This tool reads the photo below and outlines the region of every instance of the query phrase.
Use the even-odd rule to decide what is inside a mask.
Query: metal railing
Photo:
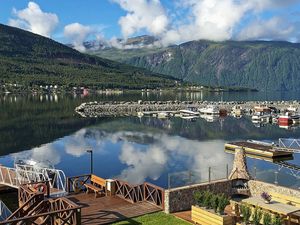
[[[24,165],[16,165],[16,168],[12,168],[3,166],[0,166],[0,183],[14,188],[19,188],[20,185],[28,183],[37,182],[41,182],[48,181],[51,189],[56,189],[56,193],[62,192],[66,192],[66,177],[63,171],[54,169],[44,168],[32,166]]]
[[[17,173],[19,178],[22,179],[23,177],[27,178],[27,181],[32,182],[50,181],[50,188],[55,188],[62,191],[66,192],[66,187],[67,179],[65,173],[61,170],[49,168],[37,167],[38,166],[24,165],[16,164],[16,171]]]
[[[251,174],[253,179],[260,181],[277,185],[293,189],[299,190],[300,188],[300,171],[298,170],[291,169],[279,165],[278,168],[274,168],[266,169],[265,168],[261,169],[255,166],[250,170],[249,171]]]
[[[227,179],[231,170],[231,169],[227,163],[224,167],[220,167],[212,166],[207,167],[207,170],[190,170],[178,172],[170,173],[168,175],[168,189],[176,188],[186,186],[197,184],[205,183],[214,181]]]
[[[10,216],[11,216],[12,213],[6,205],[0,200],[0,222],[5,220]]]

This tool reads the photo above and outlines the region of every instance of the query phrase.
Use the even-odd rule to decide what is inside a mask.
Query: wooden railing
[[[163,209],[164,207],[164,189],[152,184],[146,182],[142,184],[138,185],[132,185],[126,182],[118,180],[115,180],[116,184],[116,195],[121,198],[122,198],[132,203],[140,202],[145,201],[149,202]]]
[[[32,214],[32,216],[25,216],[27,217],[13,219],[0,222],[0,225],[4,224],[15,225],[25,224],[40,225],[44,224],[51,225],[80,225],[81,223],[81,208],[79,207],[77,208],[65,209],[57,211],[47,212],[36,215]]]
[[[89,183],[91,178],[91,174],[85,174],[87,175],[83,175],[70,177],[67,178],[67,191],[70,193],[75,192],[75,193],[86,190],[84,184]]]
[[[45,181],[41,182],[35,182],[21,185],[19,188],[18,195],[19,207],[20,207],[29,199],[33,196],[41,194],[41,195],[45,195],[45,197],[49,197],[50,193],[50,188],[49,183],[48,181]],[[35,189],[36,184],[37,185],[44,185],[45,188],[44,192],[40,192],[40,191]]]
[[[40,194],[32,195],[26,202],[25,201],[21,207],[20,207],[7,218],[7,220],[10,220],[16,218],[21,218],[29,214],[29,212],[42,202],[44,200],[44,196],[42,193],[38,193]]]
[[[45,224],[54,225],[81,224],[81,207],[66,198],[48,199],[44,197],[49,195],[49,186],[45,182],[41,182],[46,185],[47,188],[44,193],[34,189],[35,185],[42,183],[40,182],[28,184],[21,185],[19,189],[19,201],[20,207],[13,213],[4,221],[0,223],[1,225],[4,224],[16,225],[23,224],[34,224],[38,225]]]
[[[124,181],[118,180],[116,180],[116,195],[132,203],[141,202],[139,201],[144,201],[144,192],[143,185],[136,185],[134,186]]]
[[[144,188],[144,200],[152,203],[160,207],[160,208],[164,208],[164,189],[155,185],[146,182],[143,184]]]

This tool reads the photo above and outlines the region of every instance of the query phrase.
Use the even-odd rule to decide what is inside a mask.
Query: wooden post
[[[77,209],[76,216],[76,221],[77,223],[75,224],[80,225],[81,225],[81,209],[79,209],[81,208]]]
[[[67,192],[70,193],[70,179],[71,178],[67,177],[67,185],[66,183]]]
[[[50,196],[50,181],[46,181],[47,190],[46,194],[48,199]]]

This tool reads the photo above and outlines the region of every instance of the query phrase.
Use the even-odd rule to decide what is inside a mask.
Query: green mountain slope
[[[136,66],[145,68],[157,73],[170,75],[185,81],[195,82],[202,85],[215,86],[231,86],[253,88],[260,90],[300,90],[300,44],[294,44],[286,42],[266,42],[262,41],[244,42],[226,41],[228,42],[214,42],[201,40],[203,41],[193,41],[163,49],[156,49],[156,51],[148,54],[137,55],[134,49],[132,54],[120,58],[117,60]],[[109,55],[105,50],[101,55],[98,51],[98,55],[109,58],[113,54],[110,49]]]
[[[174,86],[175,80],[165,76],[150,72],[146,70],[100,58],[84,54],[44,37],[19,29],[0,24],[0,85],[5,84],[16,83],[24,87],[39,85],[54,84],[69,88],[80,85],[87,86],[91,88],[137,88],[169,86]]]

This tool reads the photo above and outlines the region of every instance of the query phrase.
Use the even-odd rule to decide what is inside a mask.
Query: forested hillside
[[[235,41],[217,42],[206,41],[202,40],[189,42],[176,46],[160,49],[146,49],[139,53],[136,49],[126,50],[111,49],[97,52],[97,55],[108,58],[113,58],[132,65],[145,68],[154,72],[168,75],[191,82],[195,82],[202,85],[215,86],[224,86],[254,88],[260,90],[279,90],[283,91],[290,90],[300,90],[300,44],[296,44],[285,42],[271,42],[264,41],[242,42]],[[116,59],[114,52],[118,52]],[[123,54],[119,53],[123,50]]]
[[[86,86],[90,88],[150,88],[157,87],[174,86],[175,80],[172,78],[150,72],[146,70],[123,64],[106,59],[101,58],[84,54],[44,37],[19,29],[0,24],[0,84],[17,84],[24,87],[50,84],[62,86],[68,88],[75,86]]]

